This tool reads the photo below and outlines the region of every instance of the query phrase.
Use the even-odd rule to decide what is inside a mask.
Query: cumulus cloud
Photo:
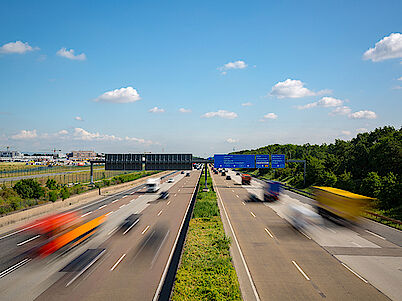
[[[13,42],[7,43],[0,47],[0,53],[3,54],[22,54],[30,51],[39,50],[39,48],[37,47],[33,47],[28,44],[28,42],[16,41],[17,42]]]
[[[179,111],[179,112],[184,113],[191,113],[192,112],[191,109],[180,108]]]
[[[114,135],[100,134],[99,132],[93,133],[92,133],[81,128],[75,128],[74,130],[73,137],[75,140],[90,141],[121,141],[134,142],[142,144],[153,144],[155,143],[150,140],[146,140],[141,138],[131,137],[126,136],[125,138],[119,137]]]
[[[56,133],[59,135],[67,135],[69,132],[66,130],[60,130],[60,131]]]
[[[139,101],[141,98],[137,91],[137,90],[130,86],[126,88],[123,88],[117,89],[110,91],[106,92],[94,100],[94,101],[99,102],[120,103],[129,103]]]
[[[218,117],[226,119],[234,119],[238,117],[238,116],[235,112],[231,112],[224,110],[219,110],[215,112],[208,112],[202,115],[201,117],[206,118]]]
[[[244,61],[240,60],[236,61],[227,63],[217,69],[221,71],[221,73],[225,75],[226,74],[228,70],[235,69],[244,69],[248,66]]]
[[[351,131],[346,130],[342,130],[341,133],[342,135],[346,136],[350,136],[351,135]]]
[[[229,138],[225,140],[227,141],[225,142],[230,143],[235,143],[239,142],[239,139]]]
[[[301,110],[303,109],[307,109],[315,107],[335,107],[340,106],[345,102],[342,100],[331,97],[324,97],[322,98],[316,102],[311,103],[304,105],[296,107]]]
[[[278,115],[274,113],[269,113],[263,116],[264,119],[273,119],[273,120],[278,118]]]
[[[357,130],[356,128],[356,133],[361,133],[368,132],[368,129],[366,128],[358,128]]]
[[[166,111],[162,108],[160,108],[156,106],[155,107],[150,109],[149,112],[154,113],[162,113]]]
[[[38,137],[36,129],[33,130],[21,130],[19,133],[12,136],[11,137],[12,139],[19,140],[32,139]]]
[[[74,117],[74,119],[78,121],[83,121],[83,118],[79,116]]]
[[[247,102],[240,104],[245,107],[251,106],[254,104],[250,102]]]
[[[388,59],[398,58],[402,58],[402,33],[391,33],[390,35],[385,37],[374,45],[376,46],[367,50],[363,55],[363,59],[368,60],[372,60],[373,62],[377,62],[382,61]]]
[[[328,90],[323,90],[316,92],[312,91],[305,87],[303,82],[299,80],[288,79],[282,82],[279,82],[273,86],[270,95],[276,97],[280,99],[287,98],[300,98],[310,96],[314,96],[323,94],[331,92]]]
[[[347,115],[351,113],[351,108],[347,106],[341,106],[339,107],[338,107],[333,110],[328,114],[332,115]]]
[[[147,140],[140,138],[130,137],[126,136],[125,139],[127,141],[135,142],[137,143],[151,145],[149,144],[154,144],[151,140]]]
[[[401,81],[402,81],[402,77],[400,77],[396,80]]]
[[[86,56],[85,53],[83,53],[75,55],[75,53],[74,49],[67,50],[66,48],[61,48],[61,49],[57,51],[57,55],[71,60],[86,60]]]
[[[349,117],[353,119],[376,119],[377,117],[376,113],[372,111],[367,110],[364,110],[356,112],[350,114]]]

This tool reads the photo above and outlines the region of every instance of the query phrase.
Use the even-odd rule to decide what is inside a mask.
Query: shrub
[[[37,199],[43,196],[44,196],[44,190],[36,180],[30,179],[24,179],[19,181],[14,185],[13,189],[23,198],[35,198]]]
[[[63,200],[64,200],[70,197],[70,192],[68,188],[67,187],[63,187],[60,192],[60,195]]]
[[[52,191],[49,191],[48,195],[49,201],[54,202],[58,199],[58,193],[56,191],[50,190]]]
[[[58,187],[56,180],[52,179],[48,179],[46,182],[46,187],[51,190],[54,190],[58,188],[57,185]]]

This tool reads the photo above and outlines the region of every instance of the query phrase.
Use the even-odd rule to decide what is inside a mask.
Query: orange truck
[[[241,177],[241,181],[242,185],[250,185],[251,180],[251,176],[248,174],[242,174]]]

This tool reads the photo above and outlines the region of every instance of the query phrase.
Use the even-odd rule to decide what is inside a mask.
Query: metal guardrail
[[[399,226],[396,227],[398,228],[402,228],[402,221],[401,221],[391,218],[378,214],[368,211],[364,211],[365,214],[378,218],[381,220],[385,220],[393,223]]]

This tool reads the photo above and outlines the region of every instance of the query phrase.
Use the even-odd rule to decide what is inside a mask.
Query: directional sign
[[[271,167],[274,168],[285,168],[285,155],[279,154],[272,154],[271,157]]]
[[[270,155],[256,155],[256,168],[269,168],[270,166]]]
[[[255,156],[253,155],[214,155],[214,167],[217,168],[255,168]]]

